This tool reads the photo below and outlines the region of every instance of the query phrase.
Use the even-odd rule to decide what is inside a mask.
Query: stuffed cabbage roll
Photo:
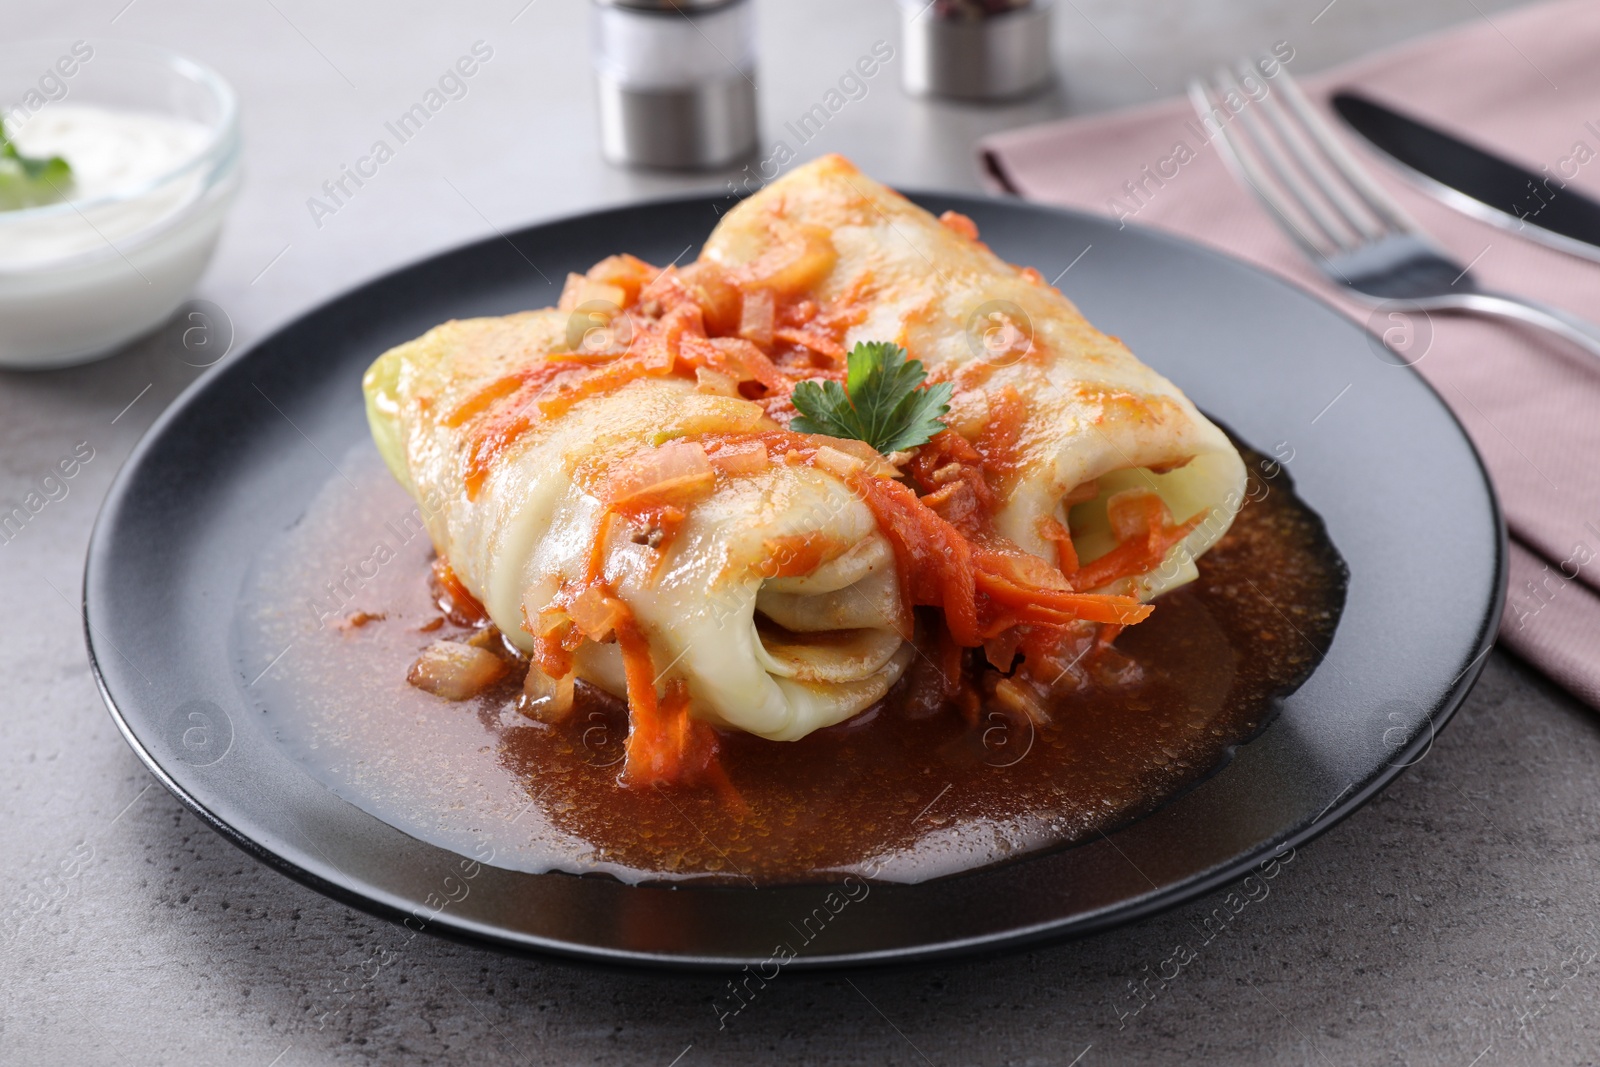
[[[582,678],[641,706],[691,698],[699,720],[782,741],[848,718],[882,696],[911,660],[911,621],[898,587],[893,553],[867,505],[846,487],[843,475],[882,461],[844,442],[820,463],[790,463],[771,455],[761,434],[777,427],[748,399],[699,390],[694,376],[642,374],[580,398],[556,386],[594,373],[594,362],[564,351],[568,314],[548,309],[509,317],[451,322],[385,354],[370,369],[365,383],[372,431],[392,472],[419,500],[440,502],[426,512],[430,534],[456,580],[512,642],[532,654],[551,679]]]
[[[1004,263],[981,242],[971,220],[951,213],[940,219],[864,175],[840,156],[828,156],[799,168],[732,208],[711,234],[701,258],[730,274],[763,276],[780,309],[809,304],[833,310],[833,322],[845,322],[834,351],[862,340],[896,341],[930,369],[931,380],[955,383],[948,424],[975,448],[1000,504],[994,520],[1000,534],[1033,553],[1061,564],[1077,588],[1133,593],[1145,601],[1196,576],[1194,561],[1225,533],[1243,499],[1246,469],[1230,442],[1175,386],[1136,359],[1124,344],[1092,327],[1071,302],[1034,271]],[[795,329],[775,331],[776,341],[827,348],[827,338]],[[760,327],[765,311],[749,317]]]

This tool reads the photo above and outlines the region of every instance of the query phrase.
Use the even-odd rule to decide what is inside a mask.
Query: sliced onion
[[[709,461],[714,468],[730,475],[742,475],[758,473],[767,469],[770,465],[770,459],[765,443],[758,441],[749,441],[725,445],[709,455]]]
[[[1022,635],[1018,627],[1012,626],[996,636],[985,641],[983,646],[986,658],[989,664],[1001,672],[1009,672],[1014,665]]]
[[[573,272],[569,272],[565,280],[562,292],[557,305],[559,310],[568,311],[574,310],[580,301],[580,293],[588,281],[585,275]]]
[[[733,376],[705,367],[696,368],[697,391],[706,394],[732,397],[738,395],[739,380]]]
[[[575,673],[570,671],[560,679],[552,679],[535,664],[530,667],[525,678],[522,695],[518,703],[519,710],[529,717],[542,722],[553,724],[563,721],[569,717],[573,709]]]
[[[738,270],[739,278],[746,286],[767,288],[782,293],[793,293],[808,289],[822,279],[833,267],[838,257],[828,229],[819,225],[800,224],[782,242]]]
[[[770,391],[787,391],[792,385],[792,379],[778,368],[760,347],[749,340],[739,337],[715,337],[706,342],[716,352],[712,362],[725,372],[735,375],[742,382],[757,382]]]
[[[741,310],[741,319],[738,333],[741,339],[760,345],[770,346],[774,339],[775,317],[775,301],[773,291],[765,288],[751,288],[744,291]]]
[[[669,426],[658,432],[650,443],[655,445],[699,434],[755,433],[774,428],[776,424],[768,419],[761,405],[740,397],[700,395],[690,410],[676,414]]]
[[[818,446],[814,461],[816,466],[842,477],[846,476],[863,467],[872,475],[878,477],[894,477],[899,473],[890,461],[868,444],[860,440],[819,435],[805,435]]]
[[[715,261],[702,259],[689,264],[681,269],[680,276],[702,310],[705,326],[709,332],[720,334],[735,332],[741,324],[741,293],[729,277],[727,269]]]
[[[573,600],[569,612],[573,622],[585,636],[596,642],[603,642],[611,636],[617,624],[626,618],[626,607],[618,600],[594,587],[589,587]]]
[[[1046,724],[1051,719],[1048,709],[1032,686],[1020,678],[1003,678],[995,686],[994,698],[1003,709],[1030,720],[1036,724]]]
[[[439,641],[427,646],[412,666],[407,679],[411,685],[447,700],[460,701],[476,695],[503,677],[509,669],[504,660],[488,651],[458,642]]]
[[[618,303],[625,308],[636,302],[641,289],[661,273],[660,269],[629,254],[607,256],[587,271],[587,277],[594,282],[618,287],[625,295]]]
[[[546,607],[538,613],[537,629],[533,631],[535,637],[547,638],[563,632],[572,623],[572,619],[565,609],[558,607]]]
[[[830,445],[823,445],[817,449],[813,459],[814,465],[843,479],[866,467],[866,462],[859,457],[850,455],[843,451]]]
[[[608,502],[615,506],[661,503],[683,504],[692,502],[708,494],[714,483],[714,474],[703,446],[697,442],[674,440],[655,448],[646,448],[636,453],[613,469],[608,480],[607,491]]]
[[[598,282],[580,274],[568,274],[558,305],[559,310],[570,312],[586,304],[598,302],[620,311],[628,301],[628,294],[621,287]]]

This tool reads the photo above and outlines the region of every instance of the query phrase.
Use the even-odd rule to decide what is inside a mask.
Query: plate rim
[[[1494,528],[1493,591],[1477,628],[1470,660],[1426,713],[1430,727],[1416,736],[1360,788],[1348,789],[1309,823],[1280,840],[1260,842],[1202,875],[1084,916],[1047,920],[998,932],[886,949],[797,956],[783,964],[785,970],[825,974],[859,969],[915,966],[941,960],[986,958],[1028,947],[1057,945],[1124,926],[1176,908],[1247,876],[1274,854],[1297,850],[1354,814],[1423,757],[1473,689],[1496,643],[1507,594],[1509,534],[1499,496],[1481,455],[1458,415],[1413,364],[1403,367],[1441,409],[1475,463]],[[97,559],[105,553],[106,530],[119,510],[134,473],[167,430],[222,374],[298,325],[360,292],[376,288],[424,264],[504,241],[520,252],[515,239],[544,228],[630,214],[722,204],[745,198],[703,192],[630,201],[542,218],[505,231],[452,243],[375,273],[277,321],[255,339],[207,368],[177,395],[144,432],[114,476],[97,511],[86,548],[80,607],[85,643],[95,687],[124,740],[154,778],[215,833],[266,866],[338,902],[399,925],[414,916],[384,898],[387,892],[369,884],[355,888],[327,879],[263,845],[213,811],[177,780],[139,739],[111,691],[97,651],[90,592]],[[633,971],[727,973],[757,961],[586,945],[536,935],[496,930],[445,911],[426,922],[423,933],[511,955]],[[1376,343],[1373,332],[1323,295],[1208,244],[1136,221],[1130,226],[1147,239],[1244,270],[1295,297],[1312,301]],[[895,187],[898,192],[917,203],[933,201],[1045,213],[1100,227],[1110,220],[1096,213],[1047,203],[961,191]],[[769,892],[780,887],[704,887],[745,894]],[[515,872],[530,877],[590,878],[563,872]],[[1024,864],[1058,849],[1005,861],[1000,866]],[[997,869],[990,867],[946,876],[954,880]],[[412,838],[444,853],[452,850],[420,838]],[[347,802],[318,779],[318,785],[342,802]]]

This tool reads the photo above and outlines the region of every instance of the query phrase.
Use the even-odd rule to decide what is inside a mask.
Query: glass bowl
[[[240,138],[235,94],[225,81],[209,68],[163,49],[119,41],[23,41],[0,45],[0,116],[12,135],[49,109],[86,106],[187,120],[204,130],[198,149],[163,169],[99,192],[89,189],[62,202],[0,212],[0,367],[49,367],[84,362],[105,354],[160,325],[187,298],[210,259],[240,177]]]

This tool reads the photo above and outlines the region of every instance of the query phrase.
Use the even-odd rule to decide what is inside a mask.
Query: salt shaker
[[[752,0],[592,0],[592,23],[603,154],[610,162],[660,168],[711,169],[750,153],[757,138]]]
[[[912,94],[971,100],[1000,100],[1020,97],[1042,88],[1050,79],[1050,0],[901,0],[903,45],[902,77],[905,89]]]

